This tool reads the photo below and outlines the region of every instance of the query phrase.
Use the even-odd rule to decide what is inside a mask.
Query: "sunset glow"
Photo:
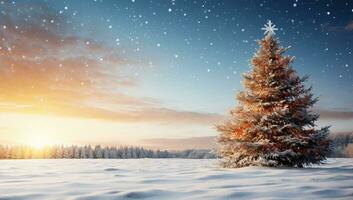
[[[254,40],[263,36],[262,26],[269,19],[274,19],[279,29],[275,33],[284,41],[283,46],[294,45],[289,54],[296,56],[295,65],[299,75],[310,74],[315,94],[321,98],[314,110],[322,114],[319,123],[332,124],[332,132],[348,132],[353,130],[352,97],[352,77],[351,41],[352,25],[348,14],[335,16],[336,21],[331,24],[329,16],[321,17],[294,8],[290,5],[281,5],[292,9],[286,10],[300,16],[311,15],[297,21],[286,17],[278,18],[278,13],[269,9],[266,13],[258,10],[258,4],[250,5],[244,2],[227,1],[221,4],[208,4],[191,1],[184,4],[167,1],[156,3],[145,1],[88,1],[83,8],[80,1],[63,2],[59,1],[29,1],[1,1],[0,10],[0,138],[4,144],[26,144],[38,148],[54,144],[101,144],[118,145],[122,143],[133,144],[140,144],[149,139],[155,141],[176,140],[195,137],[209,137],[217,135],[214,125],[228,118],[224,113],[234,106],[234,92],[241,89],[241,74],[249,70],[248,59],[255,50],[256,44]],[[311,6],[313,11],[323,13],[320,3],[316,3]],[[279,12],[286,12],[278,7]],[[277,2],[273,4],[288,4]],[[304,41],[298,43],[298,38]]]
[[[40,138],[35,137],[33,138],[32,139],[28,141],[28,145],[34,148],[38,149],[42,149],[46,146],[53,145],[53,141],[49,140],[50,139]]]
[[[289,199],[353,199],[353,0],[63,0],[0,0],[0,199],[43,200],[64,199],[81,200],[119,199],[162,200]]]

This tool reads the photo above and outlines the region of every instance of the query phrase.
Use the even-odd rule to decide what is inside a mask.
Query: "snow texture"
[[[342,159],[329,159],[326,165],[316,166],[302,169],[288,168],[249,167],[236,169],[219,169],[217,160],[154,159],[102,160],[64,160],[2,160],[0,166],[0,199],[72,199],[155,199],[260,199],[319,199],[323,198],[334,199],[353,199],[353,159]]]

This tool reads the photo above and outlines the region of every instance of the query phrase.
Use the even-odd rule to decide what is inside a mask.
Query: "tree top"
[[[279,29],[275,27],[277,26],[270,21],[272,20],[268,20],[267,24],[264,24],[264,27],[260,30],[264,30],[264,32],[265,30],[264,35],[275,35],[275,31],[276,31]]]

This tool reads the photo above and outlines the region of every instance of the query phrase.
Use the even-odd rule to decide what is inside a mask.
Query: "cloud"
[[[199,112],[183,111],[165,108],[151,108],[153,109],[149,109],[142,112],[140,113],[142,114],[146,113],[146,114],[150,119],[151,120],[159,120],[165,122],[171,123],[175,122],[188,124],[187,123],[207,124],[211,126],[216,123],[225,119],[225,116],[213,113],[205,113]],[[139,115],[142,116],[143,118],[143,115]]]
[[[118,110],[86,106],[87,105],[81,106],[77,105],[73,106],[63,104],[61,105],[53,105],[49,105],[35,108],[28,106],[15,107],[7,105],[0,106],[0,109],[4,112],[17,112],[31,114],[37,114],[37,113],[50,115],[61,116],[79,117],[89,119],[95,119],[111,121],[122,122],[147,123],[152,122],[157,122],[161,124],[183,124],[191,125],[199,124],[211,126],[225,119],[225,116],[213,113],[207,113],[184,111],[177,110],[160,107],[154,107],[144,106],[139,109],[134,108],[125,110]]]
[[[353,31],[353,21],[349,22],[345,27],[345,30],[348,31]]]
[[[131,66],[141,61],[128,59],[118,48],[114,48],[91,39],[69,34],[73,25],[66,23],[71,20],[42,4],[32,4],[18,3],[15,9],[9,2],[4,4],[0,17],[0,79],[2,83],[0,87],[0,112],[14,112],[63,116],[108,120],[122,122],[147,122],[213,124],[224,117],[218,114],[182,111],[166,108],[156,99],[144,97],[138,97],[129,95],[124,92],[127,88],[138,87],[138,81],[127,74],[121,73],[127,66]]]
[[[320,119],[327,119],[342,120],[346,120],[353,119],[353,111],[333,111],[323,110],[319,110],[318,112],[320,115]]]
[[[348,32],[353,31],[353,21],[351,21],[346,24],[347,25],[341,26],[336,26],[329,23],[327,23],[323,24],[321,28],[322,28],[323,31],[336,32]]]
[[[140,141],[141,145],[147,146],[151,148],[160,149],[176,150],[195,149],[216,149],[216,137],[214,136],[204,136],[206,137],[201,137],[181,138],[161,138],[145,139]]]
[[[0,61],[0,79],[5,83],[0,86],[2,91],[0,98],[1,101],[8,101],[33,105],[45,101],[48,103],[67,102],[80,102],[101,95],[110,96],[113,92],[101,92],[123,87],[136,85],[135,80],[126,76],[114,73],[114,69],[128,65],[133,62],[121,56],[118,49],[113,49],[104,45],[88,39],[75,36],[69,36],[65,25],[65,19],[54,14],[55,12],[51,10],[44,5],[36,4],[36,11],[31,18],[26,18],[26,14],[31,7],[27,8],[17,5],[21,8],[19,12],[10,12],[14,9],[7,8],[1,17],[0,42],[0,55],[2,59]]]
[[[12,132],[14,129],[13,127],[1,126],[0,127],[0,133],[4,133],[4,132],[8,133],[11,129]]]

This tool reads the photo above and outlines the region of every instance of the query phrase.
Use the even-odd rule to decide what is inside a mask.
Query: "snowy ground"
[[[254,199],[258,198],[265,199],[318,199],[322,198],[343,199],[353,199],[353,159],[329,159],[326,165],[303,169],[276,169],[256,167],[251,167],[239,169],[221,169],[217,167],[217,160],[154,159],[142,159],[138,160],[4,160],[0,161],[0,199],[138,199]]]

